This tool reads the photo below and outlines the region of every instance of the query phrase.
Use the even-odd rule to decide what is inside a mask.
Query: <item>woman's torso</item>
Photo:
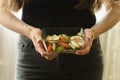
[[[79,3],[78,2],[78,0],[31,0],[29,3],[24,6],[23,11],[23,18],[21,19],[27,23],[36,27],[41,27],[39,28],[46,27],[85,27],[83,28],[87,27],[90,27],[94,25],[96,21],[95,16],[89,9],[78,10],[74,8],[75,4]]]

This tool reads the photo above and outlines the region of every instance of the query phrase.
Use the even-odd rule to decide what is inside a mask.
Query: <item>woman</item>
[[[96,20],[95,18],[94,11],[100,8],[102,1],[100,0],[0,0],[0,23],[10,29],[20,34],[21,34],[19,44],[19,52],[17,60],[16,76],[16,80],[102,80],[103,64],[102,57],[102,53],[99,40],[99,35],[103,33],[111,28],[119,21],[120,17],[118,14],[120,14],[120,1],[113,1],[111,6],[112,6],[108,13],[103,20],[97,24],[95,24]],[[80,27],[78,26],[83,26],[85,31],[86,36],[86,40],[85,47],[81,50],[79,50],[72,54],[58,54],[50,52],[45,51],[45,50],[42,44],[42,28],[58,28],[65,27],[63,28]],[[18,18],[13,15],[11,11],[18,11],[22,6],[23,8],[22,20],[19,20]],[[70,32],[74,32],[73,30]]]

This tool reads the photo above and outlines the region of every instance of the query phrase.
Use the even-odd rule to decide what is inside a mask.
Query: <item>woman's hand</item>
[[[81,50],[79,50],[75,53],[78,55],[83,55],[88,54],[91,48],[92,44],[92,43],[94,39],[95,38],[101,34],[107,31],[113,27],[120,19],[120,0],[111,0],[111,5],[110,3],[111,8],[108,12],[106,16],[98,23],[95,25],[90,29],[85,29],[86,36],[86,40],[85,47]]]
[[[38,28],[33,28],[30,33],[30,38],[32,41],[35,47],[36,51],[40,53],[42,57],[44,57],[49,60],[50,60],[56,57],[57,55],[58,54],[46,51],[45,50],[43,46],[42,39],[42,30],[41,30]]]
[[[84,55],[88,54],[91,48],[94,37],[93,33],[91,29],[85,29],[86,39],[84,48],[80,50],[76,51],[75,55],[76,54],[79,55]]]

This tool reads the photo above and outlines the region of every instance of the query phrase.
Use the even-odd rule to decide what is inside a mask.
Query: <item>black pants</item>
[[[19,43],[19,52],[17,61],[16,74],[16,80],[102,80],[103,65],[101,51],[100,46],[99,39],[96,39],[93,43],[93,45],[91,49],[90,53],[84,56],[80,56],[73,54],[63,54],[63,53],[58,55],[55,59],[51,60],[47,60],[38,53],[36,52],[32,43],[29,39],[23,36],[22,36]]]

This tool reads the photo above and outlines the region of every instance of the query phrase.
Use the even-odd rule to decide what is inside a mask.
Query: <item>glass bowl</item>
[[[70,28],[65,27],[61,28],[62,27],[58,28],[60,27],[56,28],[44,28],[43,31],[43,36],[42,34],[43,40],[43,44],[46,51],[58,53],[73,53],[77,51],[75,50],[79,50],[83,48],[85,43],[85,34],[83,28],[79,27],[71,27],[73,28],[69,27]]]

